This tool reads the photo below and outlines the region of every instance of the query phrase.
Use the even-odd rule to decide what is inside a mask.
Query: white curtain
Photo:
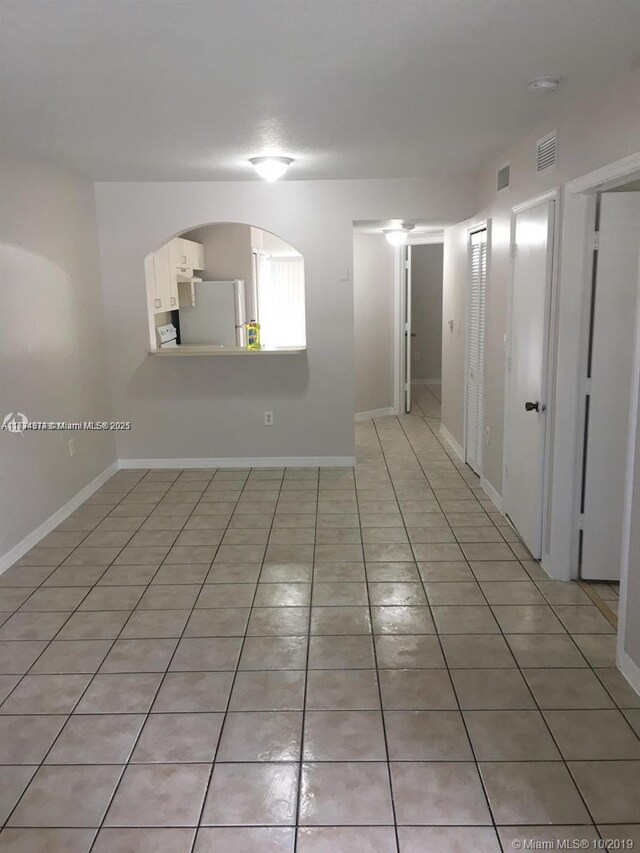
[[[266,347],[287,346],[306,346],[304,286],[304,263],[302,257],[270,257],[258,255],[258,305],[261,339],[262,345]]]

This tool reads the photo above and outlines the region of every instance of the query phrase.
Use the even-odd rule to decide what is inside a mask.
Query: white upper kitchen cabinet
[[[171,266],[172,270],[182,269],[183,270],[192,269],[191,264],[191,258],[190,254],[189,241],[179,238],[175,238],[168,243]]]
[[[174,270],[172,270],[168,243],[154,253],[153,258],[153,264],[155,284],[154,312],[173,310],[178,307],[178,293],[176,275]]]
[[[194,270],[204,270],[204,245],[182,238],[176,238],[169,243],[170,262],[172,269],[181,271],[189,274]]]
[[[200,271],[205,270],[204,245],[193,241],[184,241],[190,243],[190,249],[192,269]]]

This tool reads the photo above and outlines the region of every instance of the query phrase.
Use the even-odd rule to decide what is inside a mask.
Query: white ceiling
[[[266,152],[296,157],[287,179],[405,177],[472,171],[568,102],[630,70],[640,50],[640,2],[636,0],[1,0],[0,9],[3,144],[39,154],[99,180],[183,180],[255,178],[245,159]],[[552,96],[527,93],[527,80],[539,74],[563,76],[562,90]]]

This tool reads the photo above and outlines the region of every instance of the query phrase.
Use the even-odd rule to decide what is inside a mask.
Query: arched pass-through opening
[[[169,240],[144,259],[151,354],[165,355],[242,354],[261,352],[285,352],[305,350],[306,342],[304,262],[302,255],[284,239],[263,229],[243,223],[220,222],[200,226],[185,231]]]

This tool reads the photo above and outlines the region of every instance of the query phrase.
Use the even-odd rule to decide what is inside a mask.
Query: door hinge
[[[586,396],[590,396],[591,395],[592,383],[592,379],[589,377],[584,380],[584,392]]]
[[[507,478],[508,478],[509,470],[508,465],[505,465],[504,468],[504,477]]]
[[[409,383],[405,383],[404,390],[406,392],[410,391],[410,387]]]
[[[410,269],[410,263],[407,259],[404,264],[405,271]]]
[[[512,243],[510,247],[510,251],[511,257],[515,259],[517,255],[517,243]]]
[[[579,530],[583,531],[584,529],[584,515],[585,514],[581,513],[578,518],[578,524]]]
[[[598,252],[599,248],[599,243],[600,233],[599,231],[595,231],[593,235],[593,250]]]
[[[507,371],[510,372],[511,372],[512,368],[512,359],[513,358],[509,357],[507,359]]]

